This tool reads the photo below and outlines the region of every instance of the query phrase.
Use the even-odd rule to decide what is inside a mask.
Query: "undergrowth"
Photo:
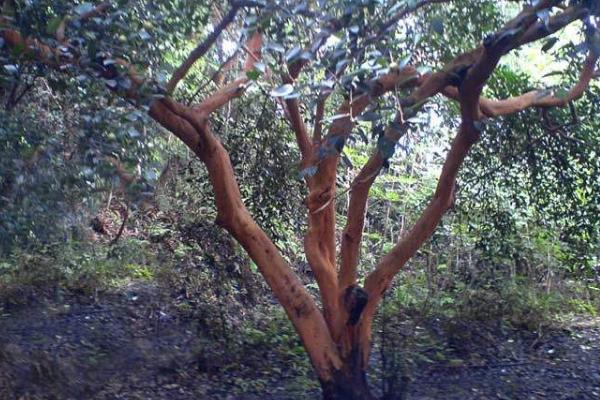
[[[211,396],[219,398],[234,394],[271,392],[300,393],[319,389],[308,359],[292,326],[249,261],[227,236],[198,225],[191,225],[181,232],[164,228],[145,239],[126,237],[113,246],[83,242],[69,242],[47,246],[34,252],[16,251],[0,261],[0,309],[45,299],[55,302],[69,301],[64,294],[84,295],[96,298],[106,291],[116,291],[132,282],[143,282],[158,287],[163,291],[180,318],[194,321],[203,344],[194,350],[198,370],[216,382]],[[404,390],[416,363],[455,365],[478,362],[458,352],[456,343],[477,341],[486,329],[503,331],[517,329],[539,332],[580,315],[596,317],[600,308],[600,293],[593,283],[562,278],[541,284],[534,278],[517,275],[491,280],[468,281],[443,269],[432,273],[428,268],[417,268],[402,274],[386,296],[376,320],[374,338],[372,380],[378,384],[380,393]],[[471,329],[474,325],[494,328]]]

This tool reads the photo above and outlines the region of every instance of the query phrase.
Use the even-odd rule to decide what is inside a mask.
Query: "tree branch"
[[[550,90],[534,90],[518,96],[500,100],[494,100],[481,97],[479,101],[479,110],[480,118],[492,118],[509,115],[534,107],[546,108],[555,107],[563,107],[582,96],[588,88],[591,81],[595,76],[595,67],[598,59],[598,55],[591,51],[585,60],[584,67],[576,84],[567,92],[561,96],[557,96]],[[459,95],[457,89],[453,87],[448,87],[444,89],[444,94],[451,99],[457,100]]]
[[[368,299],[358,327],[359,348],[364,348],[362,358],[364,363],[368,359],[372,320],[378,303],[398,272],[432,234],[446,211],[453,204],[456,178],[460,167],[473,144],[479,139],[481,127],[479,120],[479,99],[484,85],[494,70],[503,54],[519,46],[519,38],[536,22],[538,7],[549,7],[557,1],[540,1],[537,6],[527,8],[505,26],[499,33],[486,38],[484,45],[458,57],[441,72],[429,76],[405,104],[414,107],[414,99],[420,97],[424,100],[428,94],[436,93],[444,89],[441,84],[447,80],[458,87],[458,98],[461,108],[461,126],[447,156],[432,200],[413,226],[388,254],[383,257],[372,272],[366,277],[365,288]],[[364,213],[361,202],[365,200],[363,195],[355,209]]]
[[[240,4],[234,2],[229,11],[204,41],[199,44],[188,56],[180,66],[175,71],[167,84],[166,89],[168,93],[172,93],[178,84],[187,74],[196,61],[200,59],[210,48],[216,41],[222,32],[222,31],[226,29],[228,25],[232,23],[236,15],[240,8]]]
[[[224,86],[216,91],[199,104],[193,107],[197,112],[202,114],[206,117],[213,112],[219,109],[233,99],[240,96],[244,93],[246,86],[250,81],[246,73],[252,68],[256,60],[260,60],[262,43],[262,34],[256,31],[249,40],[246,47],[249,54],[246,60],[242,74],[238,76],[235,80]]]
[[[312,140],[313,143],[316,144],[320,143],[322,139],[322,131],[323,121],[325,110],[326,101],[329,95],[323,95],[323,97],[318,100],[316,107],[315,115],[314,120],[314,124]]]
[[[367,276],[364,287],[369,299],[362,316],[361,326],[362,340],[370,340],[370,328],[376,307],[397,273],[432,234],[443,216],[453,202],[456,178],[460,167],[472,145],[478,140],[479,132],[467,123],[463,122],[447,156],[442,170],[434,196],[425,210],[412,227],[393,248],[390,252],[381,259],[374,270]],[[362,357],[368,356],[368,352]]]
[[[589,14],[589,10],[581,5],[575,5],[567,8],[562,12],[550,18],[546,23],[543,21],[539,21],[530,27],[517,42],[516,47],[531,43],[555,33],[572,23],[585,17]]]
[[[377,178],[386,161],[380,149],[376,149],[366,163],[352,182],[350,192],[350,197],[345,227],[342,235],[341,254],[341,261],[339,274],[340,286],[340,290],[345,290],[346,288],[356,284],[358,279],[357,272],[357,268],[359,261],[361,244],[368,199],[370,189]],[[387,127],[384,136],[385,140],[391,145],[397,143],[400,138],[405,134],[408,124],[397,121],[395,123]],[[395,129],[391,126],[398,126]]]
[[[525,32],[537,19],[537,9],[547,7],[556,1],[540,1],[537,6],[527,8],[511,21],[498,33],[487,38],[484,45],[455,59],[444,71],[452,71],[466,59],[471,60],[475,58],[458,82],[458,97],[461,107],[462,124],[445,161],[433,199],[413,227],[395,247],[383,258],[376,268],[367,278],[365,286],[370,298],[369,303],[377,303],[395,275],[431,234],[451,204],[455,181],[459,168],[471,146],[478,140],[480,128],[476,128],[479,118],[479,100],[483,86],[494,70],[503,54],[518,46],[519,31]],[[423,92],[421,87],[416,92]]]
[[[205,115],[168,97],[155,99],[150,105],[149,114],[153,119],[183,141],[205,164],[214,193],[216,206],[218,211],[217,223],[229,231],[248,253],[258,267],[265,280],[285,310],[300,336],[320,379],[331,380],[333,372],[341,367],[340,357],[324,318],[315,302],[274,244],[252,218],[243,203],[228,153],[212,131]],[[1,30],[0,35],[9,47],[19,47],[39,61],[60,71],[60,62],[54,62],[50,55],[57,51],[36,40],[24,39],[18,32],[11,30]],[[119,93],[128,98],[136,95],[130,91],[140,88],[136,83],[128,93]]]
[[[308,261],[314,273],[322,295],[325,316],[335,339],[341,335],[343,314],[339,311],[340,299],[336,266],[335,213],[335,198],[336,170],[339,157],[339,143],[343,144],[352,131],[354,124],[354,118],[362,113],[369,104],[372,98],[380,96],[399,87],[408,87],[416,83],[418,74],[414,68],[408,67],[403,69],[394,69],[387,74],[375,80],[369,84],[369,91],[345,102],[338,111],[338,115],[345,116],[335,120],[329,130],[327,137],[320,142],[321,150],[313,152],[312,156],[308,165],[318,166],[318,171],[316,175],[308,178],[309,194],[306,204],[309,211],[308,222],[308,228],[305,238],[305,249]],[[328,153],[323,156],[323,151]]]
[[[328,376],[333,366],[339,366],[340,360],[324,319],[313,299],[308,293],[297,276],[283,258],[277,248],[253,219],[244,205],[228,154],[220,142],[212,133],[207,121],[201,118],[192,110],[171,100],[166,99],[154,102],[150,111],[151,117],[180,138],[196,138],[192,143],[188,140],[186,144],[203,161],[206,166],[213,189],[218,213],[217,223],[230,232],[248,253],[271,288],[299,333],[320,376]]]
[[[285,104],[287,108],[289,120],[296,137],[297,142],[302,156],[303,163],[310,158],[312,151],[312,146],[308,136],[307,129],[301,114],[299,107],[299,103],[298,99],[286,99]]]

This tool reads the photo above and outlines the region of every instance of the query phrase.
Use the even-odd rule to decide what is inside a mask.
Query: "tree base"
[[[375,398],[369,389],[365,372],[355,373],[346,373],[342,371],[338,371],[335,375],[333,381],[321,382],[324,400],[375,400]]]

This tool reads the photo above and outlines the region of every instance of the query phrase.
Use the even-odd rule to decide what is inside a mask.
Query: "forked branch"
[[[575,85],[568,91],[558,96],[553,90],[534,90],[515,97],[499,100],[495,100],[481,97],[479,101],[479,113],[482,118],[492,118],[509,115],[534,107],[546,108],[555,107],[563,107],[582,96],[588,88],[595,76],[595,72],[598,56],[595,52],[591,51],[585,60],[584,65],[579,78]],[[448,87],[444,89],[444,94],[448,97],[457,100],[459,95],[457,89],[453,87]]]
[[[247,42],[246,47],[249,53],[242,72],[235,80],[225,85],[210,95],[203,101],[194,107],[196,112],[206,117],[226,104],[235,98],[241,96],[244,92],[251,79],[245,74],[251,69],[256,61],[260,60],[262,44],[262,34],[257,30]]]
[[[150,106],[149,115],[161,125],[183,141],[205,164],[213,190],[218,214],[217,222],[231,233],[244,248],[257,265],[260,272],[285,310],[300,336],[320,379],[331,380],[333,372],[341,367],[341,360],[323,316],[313,298],[307,291],[298,277],[282,256],[279,250],[252,218],[243,202],[228,153],[216,136],[211,132],[207,111],[213,111],[227,102],[215,99],[231,99],[236,96],[220,91],[207,99],[211,107],[202,112],[179,103],[168,97],[155,99]],[[19,47],[35,59],[61,72],[60,64],[53,56],[57,50],[36,40],[23,38],[19,32],[4,29],[0,31],[0,35],[10,48]],[[127,93],[117,92],[127,98],[135,97],[141,78],[138,79]],[[260,51],[260,36],[254,36],[251,47],[256,54]],[[77,60],[70,59],[70,63],[77,66]]]
[[[240,8],[240,3],[234,2],[229,11],[215,27],[211,33],[201,43],[197,45],[179,67],[174,72],[166,87],[167,93],[172,93],[175,89],[180,81],[185,77],[191,68],[213,45],[221,34],[234,20],[236,15]]]

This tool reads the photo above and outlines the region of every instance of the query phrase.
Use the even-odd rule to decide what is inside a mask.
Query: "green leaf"
[[[346,118],[350,117],[350,114],[346,113],[342,114],[337,114],[326,118],[322,120],[326,122],[331,122],[339,119]]]
[[[399,66],[400,68],[404,68],[407,64],[408,65],[412,57],[412,55],[409,55],[405,57],[400,61]]]
[[[9,0],[4,0],[3,5],[1,8],[2,12],[2,16],[3,15],[7,17],[14,17],[15,15],[15,9],[13,5],[13,1]]]
[[[141,136],[140,132],[136,129],[136,128],[132,127],[128,129],[128,134],[131,138],[135,138]]]
[[[112,79],[110,80],[106,80],[105,83],[109,88],[113,89],[117,88],[118,84],[118,82],[116,80]]]
[[[291,63],[299,58],[302,52],[302,48],[300,46],[296,46],[290,50],[286,53],[285,59],[288,64]]]
[[[137,33],[142,40],[147,41],[151,39],[151,35],[144,29],[143,29]]]
[[[370,122],[375,121],[380,119],[381,117],[380,115],[374,112],[366,112],[357,118],[360,119],[358,120]]]
[[[440,35],[443,35],[444,33],[444,21],[440,18],[436,18],[431,21],[431,27],[433,30],[435,32]]]
[[[248,71],[247,70],[246,75],[247,77],[252,80],[256,80],[261,76],[261,72],[256,69],[253,69]]]
[[[568,96],[569,92],[567,89],[561,87],[554,91],[554,95],[559,98],[562,99],[566,98]]]
[[[13,56],[17,57],[21,55],[22,55],[25,50],[25,45],[22,43],[17,43],[16,45],[12,47],[11,52]]]
[[[544,9],[537,12],[537,14],[538,18],[547,26],[549,22],[550,16],[550,10],[548,9]]]
[[[544,90],[539,90],[536,94],[535,100],[539,100],[548,96],[552,95],[552,90],[548,89],[542,89]]]
[[[342,153],[341,156],[342,162],[349,168],[354,168],[354,166],[350,159],[346,154]]]
[[[553,38],[549,38],[544,45],[543,45],[541,50],[544,52],[548,52],[559,40],[558,38],[554,37]]]
[[[336,74],[339,74],[348,64],[349,66],[350,60],[348,59],[343,59],[336,63],[336,68],[335,66],[336,72]]]
[[[254,62],[254,68],[258,71],[263,74],[266,72],[266,66],[265,64],[260,62],[256,62],[255,64]]]
[[[271,50],[276,52],[283,53],[285,52],[285,47],[278,43],[273,42],[269,42],[265,47],[267,50]]]
[[[92,11],[95,8],[93,4],[89,3],[84,3],[74,8],[74,12],[79,15],[82,15]]]
[[[17,75],[18,73],[18,67],[15,65],[4,65],[4,70],[11,75]]]
[[[341,153],[345,145],[346,138],[342,135],[334,135],[336,136],[331,136],[328,140],[329,144],[333,146],[337,152],[337,153]]]
[[[396,143],[394,140],[388,138],[384,135],[383,135],[379,137],[377,146],[384,160],[388,160],[389,159],[394,155]]]
[[[46,33],[50,35],[54,35],[58,29],[63,19],[63,18],[57,16],[49,21],[46,28]]]
[[[398,2],[390,8],[387,12],[387,16],[391,16],[398,12],[403,5],[403,3],[402,2]]]
[[[283,85],[278,87],[274,89],[270,92],[270,95],[274,97],[282,97],[287,96],[294,92],[294,87],[290,84],[285,84]]]

